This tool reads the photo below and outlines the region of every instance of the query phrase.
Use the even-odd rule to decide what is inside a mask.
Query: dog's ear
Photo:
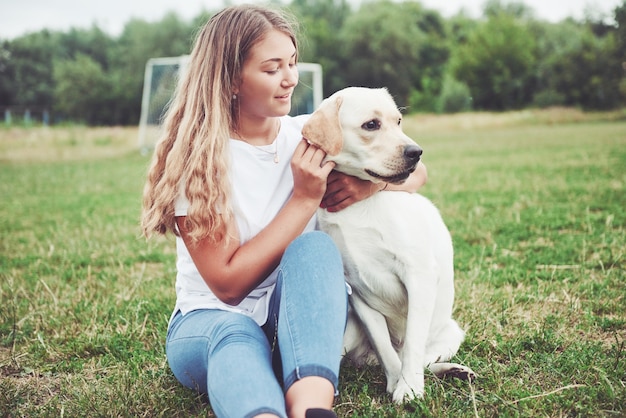
[[[339,112],[342,102],[342,97],[336,97],[325,102],[313,113],[303,127],[302,134],[309,142],[319,147],[331,156],[337,155],[341,151],[343,144],[343,138],[342,129],[339,120]]]

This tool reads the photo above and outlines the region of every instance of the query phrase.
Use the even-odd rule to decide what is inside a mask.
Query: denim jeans
[[[340,255],[332,240],[324,233],[316,231],[302,235],[292,242],[285,252],[280,264],[276,288],[270,302],[269,315],[266,324],[261,327],[252,319],[242,314],[213,309],[195,310],[183,316],[179,311],[170,322],[166,343],[167,360],[173,373],[182,384],[206,394],[217,417],[251,417],[261,413],[272,413],[286,418],[284,393],[298,379],[308,376],[321,376],[331,381],[337,391],[343,337],[347,312],[347,295]]]

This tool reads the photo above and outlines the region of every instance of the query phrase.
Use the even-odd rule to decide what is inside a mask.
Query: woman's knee
[[[301,246],[306,247],[311,246],[323,248],[327,248],[330,250],[336,250],[336,246],[334,242],[330,236],[326,232],[316,230],[304,233],[299,236],[291,243],[290,247],[295,246]]]
[[[232,313],[227,313],[221,321],[216,325],[213,338],[212,351],[218,350],[231,344],[247,343],[265,345],[267,344],[267,339],[261,327],[251,318],[245,315]]]
[[[170,368],[178,380],[184,385],[205,393],[207,393],[206,378],[210,360],[217,355],[228,355],[228,351],[237,352],[232,346],[250,346],[261,352],[268,349],[268,342],[262,330],[253,319],[240,314],[223,311],[213,311],[207,312],[195,311],[190,313],[190,317],[182,319],[183,323],[178,323],[175,330],[168,337],[166,343],[166,355]]]
[[[298,298],[306,295],[317,300],[321,299],[332,304],[334,300],[333,295],[337,295],[337,303],[347,303],[347,299],[343,266],[340,253],[333,241],[327,234],[319,231],[315,231],[303,234],[295,240],[286,251],[280,266],[281,273],[279,276],[277,288],[278,292],[287,294],[287,298]]]
[[[291,243],[285,252],[284,260],[295,260],[300,266],[309,263],[312,265],[317,265],[321,264],[333,268],[342,268],[341,256],[337,247],[328,234],[320,231],[312,231],[301,235]]]

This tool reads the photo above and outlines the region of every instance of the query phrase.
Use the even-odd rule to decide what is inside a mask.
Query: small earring
[[[232,97],[233,100],[237,100],[237,95],[235,94],[233,94]]]

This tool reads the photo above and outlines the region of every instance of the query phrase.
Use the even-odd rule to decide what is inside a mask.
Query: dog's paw
[[[387,393],[392,394],[393,394],[396,389],[398,382],[398,378],[389,378],[388,376],[387,380],[387,384],[386,389]]]
[[[416,378],[414,382],[410,383],[404,378],[400,378],[392,395],[393,401],[397,404],[401,404],[405,402],[410,401],[416,398],[423,398],[424,390],[424,386],[423,375]]]
[[[393,394],[400,380],[403,380],[402,375],[401,367],[399,361],[397,367],[389,367],[385,369],[385,375],[387,383],[386,390],[388,394]]]
[[[459,364],[453,363],[441,362],[443,363],[432,363],[427,367],[439,378],[454,378],[471,381],[475,380],[477,376],[475,372],[468,367]]]

